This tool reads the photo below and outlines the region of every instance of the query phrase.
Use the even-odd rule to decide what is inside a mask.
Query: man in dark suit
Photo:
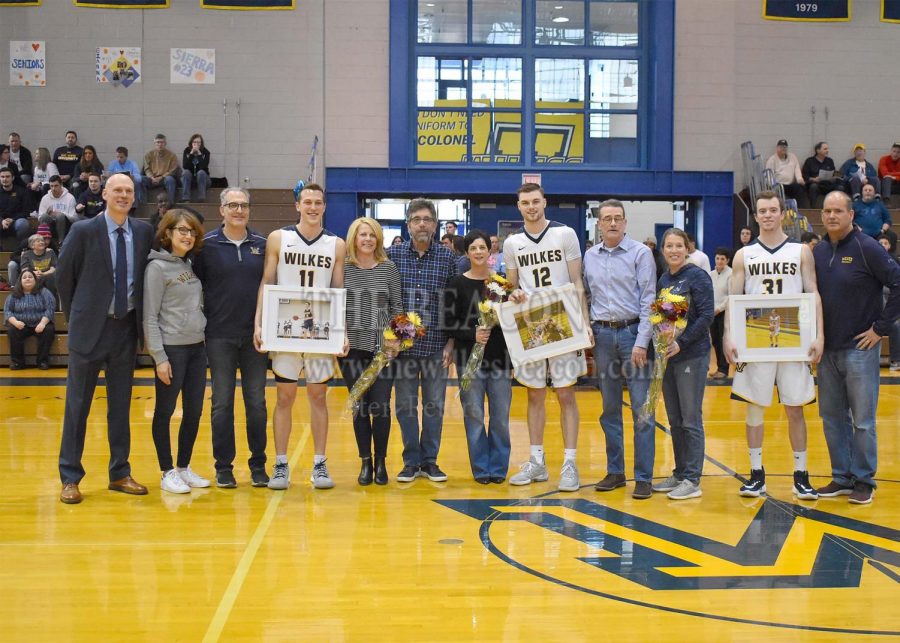
[[[63,310],[69,322],[69,352],[64,419],[59,461],[62,489],[60,501],[75,505],[83,500],[78,485],[85,473],[81,463],[84,447],[87,421],[101,368],[105,370],[108,404],[107,422],[110,450],[109,473],[109,489],[135,495],[147,495],[147,489],[132,478],[128,460],[130,449],[130,405],[136,354],[141,328],[144,272],[153,236],[153,229],[145,222],[127,218],[134,201],[134,183],[127,174],[114,174],[107,182],[103,195],[107,205],[106,211],[92,219],[77,222],[70,229],[60,254],[58,269],[58,289]]]

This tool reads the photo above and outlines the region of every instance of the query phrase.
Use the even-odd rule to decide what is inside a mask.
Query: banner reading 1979
[[[830,22],[851,21],[851,0],[815,0],[809,1],[787,0],[763,0],[763,18],[773,20],[791,21]]]

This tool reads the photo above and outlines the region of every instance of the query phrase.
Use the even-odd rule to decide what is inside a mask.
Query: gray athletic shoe
[[[682,480],[678,486],[667,494],[667,497],[674,500],[681,500],[695,498],[702,496],[702,491],[699,484],[696,484],[688,480]]]
[[[652,485],[652,490],[655,492],[667,492],[672,491],[678,487],[681,482],[678,478],[673,475],[671,475],[662,482]]]
[[[314,487],[318,489],[329,489],[334,487],[335,485],[328,472],[324,459],[322,462],[313,466],[311,477],[311,481]]]
[[[276,463],[273,470],[273,474],[267,484],[267,488],[274,490],[286,490],[289,486],[290,482],[289,467],[287,463],[280,464]]]
[[[571,460],[565,460],[561,470],[558,487],[559,491],[570,492],[578,491],[580,487],[580,482],[578,470],[575,462]]]
[[[549,479],[546,466],[532,457],[521,465],[520,472],[510,477],[509,482],[511,485],[518,486],[527,485],[533,482],[545,482]]]

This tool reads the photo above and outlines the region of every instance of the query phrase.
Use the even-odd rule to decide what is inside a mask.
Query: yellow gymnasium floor
[[[727,386],[709,386],[705,404],[707,452],[702,498],[677,502],[658,495],[647,501],[631,500],[630,488],[600,495],[591,485],[605,474],[604,441],[598,423],[600,393],[585,387],[578,395],[582,418],[578,457],[584,487],[575,494],[560,494],[554,489],[562,454],[556,403],[551,401],[546,445],[552,480],[529,487],[475,484],[470,478],[456,386],[449,387],[440,463],[450,476],[449,482],[357,487],[358,464],[342,386],[330,389],[329,468],[338,485],[330,491],[313,491],[308,481],[312,457],[304,395],[298,396],[291,450],[293,485],[286,493],[251,488],[245,466],[236,467],[240,488],[196,490],[186,497],[160,493],[150,430],[153,400],[150,369],[142,369],[133,406],[132,462],[136,479],[150,486],[150,496],[132,497],[107,491],[103,389],[99,389],[88,434],[83,505],[61,505],[56,465],[64,392],[62,371],[25,371],[16,379],[0,379],[0,481],[0,629],[3,641],[603,641],[896,640],[900,635],[900,438],[900,380],[884,374],[879,411],[879,487],[873,505],[852,507],[844,498],[801,503],[791,497],[791,458],[783,413],[776,409],[767,413],[768,499],[740,499],[734,472],[748,471],[741,404],[729,401]],[[813,485],[826,483],[829,469],[820,420],[812,406],[807,411]],[[525,390],[515,388],[512,426],[513,466],[526,457]],[[198,473],[212,475],[207,408],[193,463]],[[657,435],[656,475],[666,476],[672,466],[670,442],[661,425]],[[394,425],[389,462],[392,475],[401,467],[399,429]],[[239,463],[247,458],[239,437]]]

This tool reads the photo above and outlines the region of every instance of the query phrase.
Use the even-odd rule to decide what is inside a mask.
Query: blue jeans
[[[630,394],[634,427],[634,475],[636,481],[652,481],[655,450],[655,415],[651,414],[643,423],[638,420],[639,410],[646,400],[649,388],[652,367],[650,362],[643,368],[636,368],[631,361],[631,353],[636,340],[638,324],[616,330],[594,324],[593,329],[595,340],[593,352],[603,407],[600,423],[605,435],[608,474],[625,474],[622,401],[623,397],[623,379],[627,381]]]
[[[510,451],[509,420],[512,392],[510,372],[504,371],[491,371],[479,370],[467,391],[459,390],[467,439],[470,464],[473,476],[478,480],[493,477],[505,478],[508,470]],[[490,417],[487,430],[485,426],[484,399],[487,394]],[[465,365],[457,366],[460,373]]]
[[[167,386],[156,376],[155,381],[156,402],[152,422],[152,436],[156,449],[161,472],[165,472],[173,468],[170,434],[170,422],[180,393],[182,397],[182,418],[178,434],[177,466],[183,468],[189,465],[198,432],[206,386],[206,369],[207,363],[205,347],[203,342],[189,345],[164,345],[172,370],[172,378]]]
[[[213,454],[217,471],[230,470],[236,454],[234,426],[236,377],[239,368],[241,376],[241,388],[246,418],[246,433],[250,456],[248,463],[251,470],[264,468],[266,461],[267,429],[267,410],[265,396],[267,372],[267,354],[258,352],[254,347],[252,336],[235,338],[207,338],[207,354],[212,386],[212,403],[211,418]]]
[[[675,463],[673,474],[679,480],[688,480],[698,485],[702,474],[705,446],[705,438],[702,417],[702,406],[706,383],[708,356],[705,355],[668,364],[663,381],[663,393],[672,439]]]
[[[201,202],[205,201],[206,195],[206,191],[210,183],[209,174],[203,170],[199,170],[196,175],[197,191],[197,200]],[[181,176],[182,194],[184,199],[190,201],[190,192],[193,176],[192,172],[188,169],[184,169]]]
[[[168,199],[171,203],[175,204],[176,189],[177,183],[174,176],[169,175],[164,177],[160,183],[156,186],[154,186],[150,177],[146,176],[142,178],[144,197],[147,192],[155,187],[164,187],[167,193]]]
[[[400,427],[404,446],[402,454],[404,465],[417,467],[427,463],[436,463],[441,441],[447,374],[447,370],[442,365],[442,349],[429,356],[423,357],[409,357],[402,354],[395,360],[394,369],[395,411]],[[421,436],[419,430],[418,405],[418,397],[420,385],[423,403]]]
[[[819,409],[823,422],[825,436],[831,460],[833,481],[844,486],[850,486],[859,481],[874,487],[877,464],[876,414],[880,379],[880,344],[871,350],[858,350],[854,348],[842,350],[826,350],[818,369],[819,399]]]

